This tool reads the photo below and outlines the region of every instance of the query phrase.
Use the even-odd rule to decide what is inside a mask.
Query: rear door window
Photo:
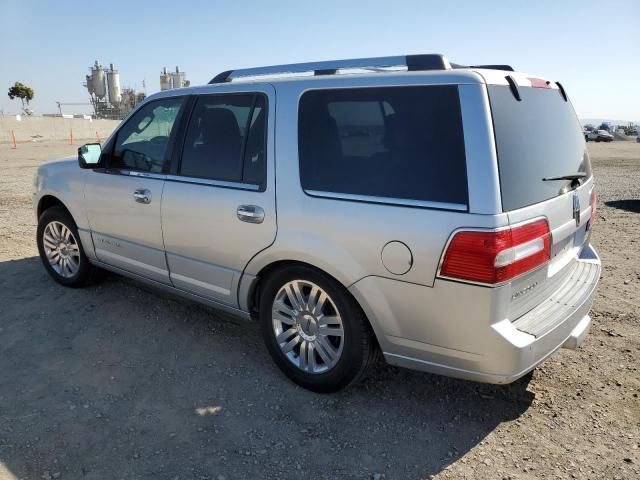
[[[265,180],[266,102],[263,95],[247,94],[233,94],[231,95],[209,95],[198,98],[189,122],[185,138],[179,171],[180,175],[206,179],[262,185]]]
[[[464,142],[459,98],[457,86],[437,86],[365,88],[353,89],[313,90],[302,94],[299,107],[299,152],[301,184],[309,192],[325,192],[391,199],[449,203],[466,206],[468,201]]]
[[[517,101],[508,86],[489,85],[488,89],[495,133],[502,197],[503,211],[510,211],[547,200],[565,192],[570,181],[542,181],[547,177],[554,177],[573,174],[581,172],[591,176],[591,167],[584,140],[584,134],[571,104],[565,100],[557,89],[520,87],[521,101]]]

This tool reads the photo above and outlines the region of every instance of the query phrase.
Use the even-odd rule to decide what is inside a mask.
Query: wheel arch
[[[43,213],[51,208],[58,207],[62,208],[71,218],[78,230],[78,234],[85,254],[89,259],[90,261],[95,260],[95,252],[92,238],[88,230],[80,225],[77,217],[64,201],[61,200],[59,196],[50,193],[46,193],[38,200],[36,209],[37,221],[38,221]],[[75,214],[80,214],[77,210]]]
[[[47,210],[54,207],[59,206],[61,207],[75,220],[69,208],[65,204],[64,202],[60,200],[57,196],[50,194],[44,194],[39,200],[37,206],[37,215],[38,219]]]
[[[263,266],[255,276],[250,279],[250,284],[247,288],[245,298],[241,298],[240,304],[244,300],[249,312],[253,314],[257,311],[260,299],[260,289],[266,279],[275,272],[289,267],[298,266],[304,266],[315,270],[329,277],[348,291],[348,286],[333,275],[325,270],[311,263],[305,261],[294,259],[281,259],[272,261]]]
[[[270,274],[273,270],[291,264],[298,264],[311,267],[327,275],[348,290],[353,283],[368,275],[367,269],[344,247],[319,236],[309,235],[304,231],[291,232],[287,235],[280,235],[276,242],[268,248],[256,254],[246,265],[239,282],[238,289],[238,306],[243,310],[251,312],[256,285],[266,274]]]
[[[350,296],[362,311],[365,319],[368,325],[377,348],[380,348],[378,337],[378,331],[367,314],[367,310],[353,294],[349,287],[353,282],[347,284],[335,275],[323,268],[303,260],[295,259],[280,259],[271,262],[263,266],[255,276],[251,276],[250,285],[247,287],[245,297],[240,299],[240,305],[243,306],[242,300],[245,300],[245,304],[253,319],[257,319],[258,307],[260,300],[261,287],[269,276],[285,268],[296,266],[302,266],[310,268],[328,277],[344,288],[345,293]]]

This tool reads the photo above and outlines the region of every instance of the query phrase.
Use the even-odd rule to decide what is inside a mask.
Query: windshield
[[[488,89],[495,132],[502,197],[503,211],[510,211],[540,202],[565,193],[570,180],[542,181],[543,178],[567,176],[578,173],[587,173],[587,178],[591,176],[590,162],[586,149],[582,129],[570,103],[564,100],[560,92],[555,89],[524,87],[518,88],[523,101],[517,101],[508,86],[489,85]]]

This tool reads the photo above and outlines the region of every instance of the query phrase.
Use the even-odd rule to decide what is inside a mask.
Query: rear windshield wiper
[[[586,177],[587,177],[587,173],[583,172],[576,172],[578,173],[560,176],[552,177],[545,177],[541,180],[546,181],[554,181],[569,180],[573,181],[582,179]]]

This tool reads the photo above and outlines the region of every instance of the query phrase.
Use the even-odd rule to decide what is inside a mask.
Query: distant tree
[[[25,110],[25,100],[27,107],[34,96],[34,92],[33,89],[19,82],[15,82],[15,84],[9,88],[8,95],[11,100],[17,98],[21,99],[23,110]]]

